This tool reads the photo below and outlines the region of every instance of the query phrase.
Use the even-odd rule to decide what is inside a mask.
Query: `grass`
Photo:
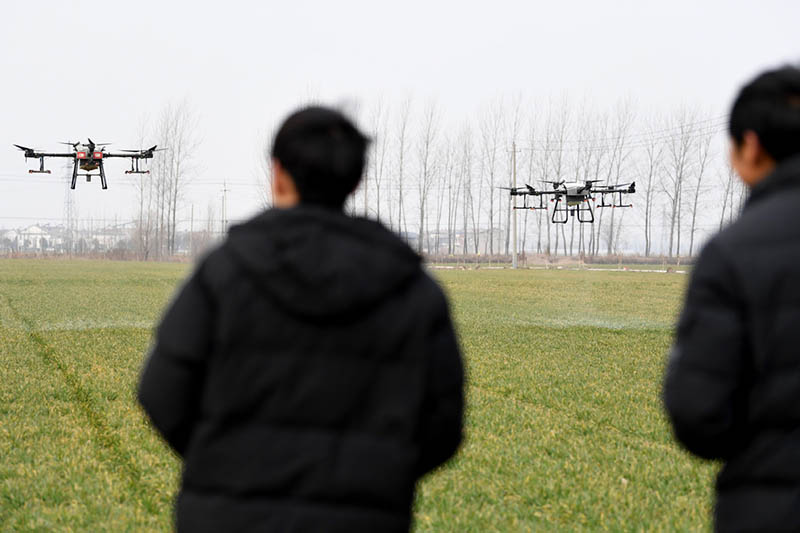
[[[663,364],[687,276],[636,272],[452,270],[435,272],[449,293],[467,364],[469,385],[466,440],[457,458],[420,482],[415,510],[416,531],[483,531],[576,530],[646,531],[708,530],[715,466],[692,459],[674,444],[659,399]],[[134,401],[134,388],[154,323],[188,269],[186,265],[103,262],[1,260],[0,265],[0,457],[0,531],[120,531],[169,530],[180,463],[150,429]]]

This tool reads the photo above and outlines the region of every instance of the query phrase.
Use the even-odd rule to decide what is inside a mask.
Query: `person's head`
[[[752,186],[763,180],[778,164],[791,157],[800,155],[800,67],[786,66],[781,68],[762,73],[742,88],[735,100],[730,114],[729,133],[731,140],[731,163],[734,169],[748,186]]]
[[[343,113],[329,108],[313,106],[301,109],[293,113],[285,120],[276,133],[271,150],[273,168],[272,185],[273,199],[276,207],[289,207],[299,204],[311,204],[341,209],[346,198],[359,184],[364,168],[369,141]]]

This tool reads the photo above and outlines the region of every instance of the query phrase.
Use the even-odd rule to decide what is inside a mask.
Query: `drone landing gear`
[[[103,162],[104,161],[100,160],[99,165],[99,167],[101,182],[102,189],[105,190],[107,189],[107,185]]]
[[[75,189],[76,181],[78,176],[85,177],[87,183],[91,183],[91,178],[97,175],[87,173],[85,174],[77,174],[77,164],[73,171],[73,175],[70,189]],[[101,180],[101,186],[103,190],[107,189],[107,183],[103,165],[102,166],[102,162],[99,166],[100,173],[99,176]]]
[[[74,190],[76,186],[76,182],[78,175],[78,169],[79,163],[77,157],[74,162],[73,172],[72,177],[70,188]]]
[[[634,204],[623,204],[623,191],[609,193],[601,194],[601,204],[596,207],[601,208],[605,208],[609,207],[614,208],[623,208],[632,207]],[[605,200],[606,194],[612,194],[612,199],[611,203],[606,203]],[[613,195],[618,194],[618,199]]]
[[[539,200],[539,205],[532,205],[532,206],[528,204],[528,197],[526,194],[523,198],[523,205],[521,206],[514,205],[512,209],[537,210],[546,210],[547,206],[544,203],[542,196],[538,196]]]
[[[580,223],[594,223],[595,219],[594,218],[593,210],[591,204],[585,199],[581,204],[576,207],[572,212],[573,217],[577,212],[577,218]]]
[[[558,197],[553,200],[555,204],[551,221],[554,223],[567,224],[569,217],[577,217],[578,223],[594,223],[595,220],[592,206],[589,203],[587,198],[574,205],[561,206],[561,198]]]
[[[39,157],[40,163],[40,165],[39,170],[35,170],[31,169],[29,171],[30,174],[38,173],[42,173],[51,174],[51,171],[44,168],[44,157]]]
[[[554,200],[550,200],[555,202],[555,204],[552,215],[551,220],[552,223],[566,224],[568,220],[569,216],[569,207],[560,207],[561,201],[561,197],[557,196]]]
[[[131,169],[124,172],[127,174],[150,174],[150,170],[139,170],[139,158],[131,158]]]

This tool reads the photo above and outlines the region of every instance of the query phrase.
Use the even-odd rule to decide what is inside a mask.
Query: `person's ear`
[[[734,169],[747,186],[753,186],[765,178],[774,168],[776,164],[774,160],[771,156],[764,148],[757,134],[753,130],[748,130],[743,133],[741,143],[734,143],[732,147],[731,158],[731,162]]]
[[[272,158],[272,182],[271,180],[273,202],[274,206],[280,208],[291,207],[298,204],[300,197],[294,182],[290,175],[277,159]]]
[[[272,190],[273,198],[279,193],[278,188],[278,175],[284,172],[282,166],[278,160],[274,158],[271,158],[270,178],[270,185]]]
[[[763,161],[764,157],[766,154],[757,135],[754,131],[749,130],[744,132],[741,145],[740,146],[740,152],[743,162],[749,166],[754,167],[758,167]]]

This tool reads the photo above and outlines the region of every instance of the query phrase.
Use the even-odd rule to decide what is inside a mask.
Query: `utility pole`
[[[513,243],[512,268],[517,270],[518,266],[517,233],[517,210],[514,205],[513,200],[511,204],[512,214],[512,219],[513,229],[512,233]],[[512,184],[513,190],[516,190],[517,185],[516,174],[516,144],[514,140],[512,143],[512,178],[513,182]]]
[[[227,210],[226,212],[227,204],[227,192],[228,192],[226,179],[224,182],[222,192],[223,192],[222,201],[222,218],[221,223],[222,227],[221,230],[221,234],[224,238],[225,233],[227,229]]]

